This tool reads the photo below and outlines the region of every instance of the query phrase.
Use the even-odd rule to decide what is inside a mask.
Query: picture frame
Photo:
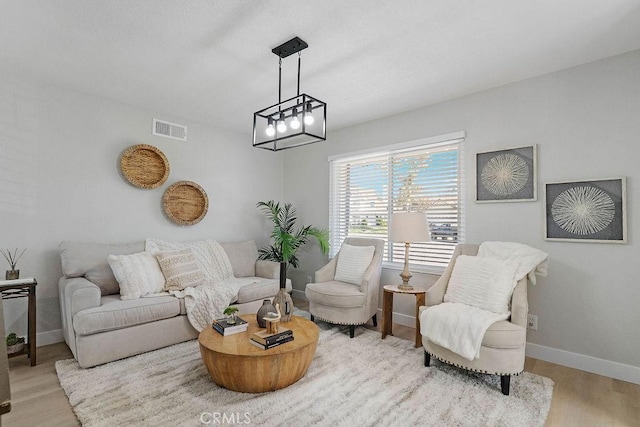
[[[625,176],[616,178],[584,180],[552,183],[545,184],[545,239],[551,241],[602,243],[627,243],[626,180]]]
[[[537,200],[537,144],[529,146],[512,148],[488,152],[481,152],[476,154],[476,203],[511,202],[528,202]]]

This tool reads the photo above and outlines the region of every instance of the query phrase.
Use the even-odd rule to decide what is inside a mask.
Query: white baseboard
[[[62,329],[50,331],[45,332],[37,333],[36,339],[36,343],[37,347],[43,346],[56,343],[63,342],[64,340]]]
[[[567,351],[531,343],[526,343],[526,356],[560,365],[585,371],[612,378],[637,384],[640,384],[640,367],[632,366]],[[393,312],[393,323],[415,328],[415,317],[401,313]],[[382,310],[378,308],[378,316],[380,321],[382,314]]]
[[[640,384],[640,367],[633,366],[598,358],[531,343],[526,343],[526,355],[533,358],[577,369],[636,384]]]
[[[415,316],[406,315],[401,313],[393,312],[392,315],[392,323],[410,327],[415,328],[416,324]],[[383,313],[379,307],[378,312],[378,320],[381,321]]]

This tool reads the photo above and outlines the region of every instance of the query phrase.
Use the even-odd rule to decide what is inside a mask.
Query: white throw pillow
[[[195,254],[193,250],[189,248],[177,251],[159,252],[156,256],[163,274],[166,280],[165,289],[170,291],[175,290],[182,290],[188,287],[195,287],[203,284],[204,278],[204,274],[197,262]]]
[[[364,278],[365,273],[370,264],[375,251],[375,246],[356,246],[347,244],[343,244],[339,252],[334,280],[349,283],[360,286]]]
[[[444,302],[457,302],[501,314],[508,313],[512,294],[516,284],[515,275],[518,265],[514,263],[494,258],[476,256],[460,255],[456,260],[444,297]]]
[[[145,250],[156,255],[160,252],[173,251],[177,251],[187,249],[193,250],[197,262],[205,277],[205,281],[210,282],[220,282],[229,279],[233,277],[233,271],[232,266],[226,253],[222,247],[217,241],[209,239],[205,240],[185,242],[177,242],[165,241],[160,239],[148,238],[145,243]]]
[[[122,300],[136,299],[146,295],[162,292],[165,284],[165,279],[158,262],[152,253],[145,252],[141,252],[128,255],[108,255],[108,262],[119,285]]]

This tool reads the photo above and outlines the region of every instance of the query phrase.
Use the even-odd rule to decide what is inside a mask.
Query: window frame
[[[332,235],[336,227],[336,221],[339,216],[335,213],[337,209],[336,202],[337,189],[335,163],[354,162],[385,157],[391,158],[396,155],[422,149],[431,149],[435,151],[439,148],[454,144],[458,145],[457,155],[458,165],[457,169],[458,189],[458,236],[456,244],[465,242],[465,199],[464,158],[463,143],[467,134],[463,131],[387,145],[365,150],[329,156],[328,160],[330,164],[329,229]],[[383,262],[383,269],[402,271],[404,260],[396,261],[388,261],[389,257],[398,257],[387,252],[399,243],[388,242],[388,230],[385,238],[385,256]],[[430,274],[441,274],[446,267],[411,263],[410,261],[411,271]],[[330,253],[331,257],[335,256],[340,247],[331,246]],[[391,214],[391,196],[388,195],[387,215]],[[394,174],[389,174],[391,180]]]

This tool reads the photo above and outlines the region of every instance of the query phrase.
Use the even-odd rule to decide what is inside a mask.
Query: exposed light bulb
[[[271,137],[275,135],[275,129],[273,125],[269,125],[266,130],[265,132],[267,136]]]
[[[304,122],[307,125],[312,125],[314,122],[314,118],[312,114],[312,111],[311,102],[308,102],[305,107]]]
[[[280,115],[279,119],[278,119],[276,127],[278,132],[280,133],[284,133],[287,129],[286,125],[284,121],[284,113],[281,112]]]
[[[290,127],[295,130],[299,129],[300,125],[300,122],[298,118],[298,113],[296,108],[294,108],[293,111],[292,115],[292,119],[290,123]]]
[[[265,132],[267,136],[271,137],[275,135],[275,130],[273,120],[274,119],[270,118],[269,117],[267,127]]]
[[[310,113],[306,113],[304,119],[304,123],[307,125],[312,125],[314,122],[314,118]]]

